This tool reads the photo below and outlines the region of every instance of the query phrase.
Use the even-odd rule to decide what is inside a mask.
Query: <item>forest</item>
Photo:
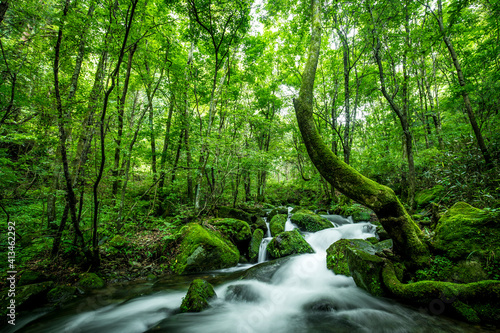
[[[321,254],[321,276],[349,276],[350,286],[375,302],[387,297],[408,305],[426,308],[434,316],[421,318],[404,307],[394,309],[378,303],[378,310],[416,321],[404,330],[415,333],[422,321],[447,333],[448,320],[459,320],[456,328],[468,332],[495,330],[500,324],[500,6],[499,0],[300,0],[28,0],[22,1],[0,0],[0,166],[1,286],[2,326],[27,316],[26,332],[55,332],[55,318],[37,320],[31,311],[43,305],[50,317],[53,309],[68,309],[96,297],[82,312],[99,313],[101,307],[119,303],[109,286],[141,282],[156,283],[151,291],[130,291],[130,297],[172,289],[178,276],[184,277],[182,295],[167,294],[177,311],[143,321],[144,328],[120,328],[118,322],[102,320],[102,326],[75,326],[79,331],[106,332],[196,332],[195,323],[208,325],[206,317],[188,317],[185,312],[208,312],[218,323],[213,332],[231,332],[217,316],[222,302],[256,302],[256,284],[272,281],[265,274],[276,276],[304,258]],[[339,305],[321,299],[321,303],[301,303],[299,332],[333,331],[320,325],[316,312],[334,311],[338,332],[373,330],[373,323],[396,332],[398,320],[375,319],[372,323],[340,320]],[[245,284],[232,285],[225,271],[215,280],[204,273],[233,267]],[[260,332],[293,331],[285,320],[253,328]],[[321,296],[330,286],[317,283]],[[8,302],[16,303],[18,309],[9,311]],[[436,299],[444,307],[435,312]],[[247,324],[240,332],[254,332]]]

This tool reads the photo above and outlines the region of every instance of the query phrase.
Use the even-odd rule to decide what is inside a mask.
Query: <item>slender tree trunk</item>
[[[302,82],[298,98],[293,101],[298,124],[310,157],[312,161],[326,180],[347,196],[354,200],[359,202],[374,210],[382,224],[393,240],[395,252],[403,258],[411,265],[424,265],[428,259],[428,250],[425,244],[420,239],[421,231],[411,218],[392,190],[365,177],[334,155],[331,150],[327,147],[318,133],[313,120],[313,94],[314,82],[321,44],[321,5],[320,0],[312,0],[312,25],[311,40],[307,60],[302,77]]]
[[[137,48],[137,43],[134,43],[130,49],[129,54],[125,78],[122,93],[120,98],[118,102],[118,114],[117,137],[115,140],[116,148],[115,146],[114,161],[114,166],[112,171],[112,175],[114,179],[112,186],[112,195],[115,196],[117,195],[120,184],[120,180],[118,179],[121,175],[120,174],[120,164],[121,150],[123,131],[124,122],[123,121],[125,106],[126,99],[129,85],[132,66],[133,57]]]
[[[458,57],[452,43],[451,39],[445,29],[443,24],[442,5],[442,1],[438,0],[438,15],[435,17],[438,23],[439,29],[442,35],[443,40],[449,52],[455,68],[463,99],[467,115],[476,138],[477,143],[481,151],[487,166],[492,167],[492,162],[491,157],[484,142],[484,140],[474,114],[467,89],[465,80]]]
[[[170,140],[170,135],[171,121],[175,103],[175,97],[173,94],[172,97],[169,108],[166,125],[165,134],[163,145],[160,162],[160,169],[162,176],[159,182],[158,186],[161,190],[164,186],[165,173],[165,169]]]
[[[76,197],[73,188],[69,167],[66,144],[67,136],[65,124],[65,120],[66,118],[63,109],[59,83],[59,74],[60,52],[63,34],[64,24],[61,23],[58,33],[55,49],[54,63],[53,67],[54,77],[54,88],[56,100],[56,106],[58,113],[58,122],[60,142],[60,149],[64,175],[66,182],[67,198],[68,206],[75,233],[76,238],[80,243],[82,250],[85,245],[83,235],[79,227],[76,215]],[[67,16],[70,0],[66,0],[65,3],[62,20]],[[59,248],[53,249],[53,253],[57,253]],[[64,225],[62,221],[60,225]]]

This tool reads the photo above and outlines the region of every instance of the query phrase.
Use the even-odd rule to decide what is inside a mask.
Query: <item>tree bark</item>
[[[394,246],[394,251],[410,264],[415,266],[424,265],[428,260],[428,249],[420,238],[421,231],[411,218],[397,197],[391,189],[365,177],[334,155],[319,135],[315,126],[313,116],[313,90],[321,43],[321,7],[320,0],[312,0],[312,10],[313,16],[311,38],[307,62],[305,66],[298,98],[294,100],[294,108],[301,133],[311,159],[323,177],[337,189],[350,198],[374,210],[383,226],[393,240]]]
[[[459,60],[450,38],[446,32],[443,24],[442,5],[442,1],[438,0],[438,16],[435,15],[442,37],[451,57],[455,68],[463,99],[467,115],[476,138],[477,142],[487,166],[491,166],[492,161],[489,152],[486,147],[484,140],[476,120],[472,107],[467,89],[465,80]]]

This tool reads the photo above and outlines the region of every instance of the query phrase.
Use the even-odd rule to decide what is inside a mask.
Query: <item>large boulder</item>
[[[440,198],[445,189],[442,185],[437,185],[433,187],[432,188],[423,190],[419,192],[415,195],[415,201],[417,205],[417,206],[422,207],[428,205],[429,203],[438,201]]]
[[[252,215],[240,209],[224,206],[223,207],[219,207],[217,211],[217,217],[224,218],[231,218],[241,220],[251,224],[252,220]]]
[[[493,253],[497,254],[500,253],[500,215],[475,208],[464,202],[458,202],[449,209],[446,213],[442,215],[438,223],[435,236],[434,243],[435,248],[443,252],[449,258],[453,260],[469,259],[471,256],[486,259]]]
[[[262,217],[258,217],[251,223],[249,223],[250,228],[253,233],[256,229],[261,229],[265,235],[267,232],[267,227],[266,223]]]
[[[209,307],[209,301],[217,297],[212,285],[206,281],[201,279],[196,279],[192,281],[185,297],[183,298],[182,303],[180,308],[181,312],[200,312]]]
[[[251,263],[256,263],[258,260],[260,245],[262,241],[264,234],[262,230],[260,229],[256,229],[253,233],[252,238],[250,242],[248,258]]]
[[[287,218],[287,215],[283,214],[278,214],[272,217],[269,225],[271,234],[273,236],[275,236],[285,231],[285,226]]]
[[[352,276],[357,286],[376,296],[385,296],[382,280],[382,269],[384,265],[384,259],[375,254],[381,253],[388,249],[392,248],[392,240],[380,242],[374,245],[368,241],[360,239],[342,239],[331,245],[327,250],[327,267],[336,274]]]
[[[274,237],[268,245],[266,250],[271,258],[279,258],[290,255],[294,254],[309,253],[315,253],[311,246],[307,243],[300,233],[296,229],[291,231],[283,232]]]
[[[213,219],[209,221],[209,224],[213,226],[218,231],[226,238],[236,245],[241,255],[246,255],[248,251],[248,247],[252,236],[251,229],[248,223],[244,221],[232,218],[225,218],[223,219]]]
[[[291,216],[291,222],[297,225],[301,230],[305,231],[314,232],[333,227],[332,223],[326,219],[308,210],[301,210]]]
[[[30,270],[26,270],[22,272],[20,279],[18,283],[18,286],[33,284],[48,281],[49,279],[46,275],[40,272]]]
[[[6,316],[8,321],[16,318],[16,312],[34,309],[47,302],[47,294],[54,286],[54,282],[48,281],[44,282],[15,287],[15,297],[10,297],[9,285],[7,285],[6,290],[0,294],[0,302],[3,306],[0,310],[0,314],[4,319]],[[12,306],[12,300],[15,300],[15,305],[9,309],[8,306]]]
[[[105,287],[105,282],[98,276],[94,273],[82,273],[78,282],[78,286],[82,288],[83,290],[88,291],[95,289],[101,289]]]
[[[177,250],[177,254],[174,261],[173,270],[176,274],[192,273],[231,267],[237,265],[239,258],[239,252],[235,245],[225,239],[217,232],[210,230],[196,223],[189,223],[179,231],[180,235],[178,240],[179,244]]]

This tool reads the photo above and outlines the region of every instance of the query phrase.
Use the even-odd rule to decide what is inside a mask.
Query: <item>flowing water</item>
[[[66,308],[41,317],[24,327],[23,332],[135,333],[144,332],[242,333],[323,332],[477,332],[471,326],[446,319],[427,315],[425,310],[417,311],[388,300],[373,297],[354,285],[352,278],[334,274],[326,268],[326,249],[334,242],[342,238],[365,238],[374,236],[374,227],[368,223],[346,223],[340,226],[313,233],[304,233],[305,237],[316,253],[295,256],[276,262],[269,262],[256,266],[245,272],[249,265],[208,273],[201,276],[214,284],[218,298],[212,301],[210,308],[200,313],[178,313],[189,282],[196,276],[172,277],[164,282],[135,284],[117,288],[111,293],[103,291],[91,297],[81,299]],[[252,275],[250,271],[268,273]]]

